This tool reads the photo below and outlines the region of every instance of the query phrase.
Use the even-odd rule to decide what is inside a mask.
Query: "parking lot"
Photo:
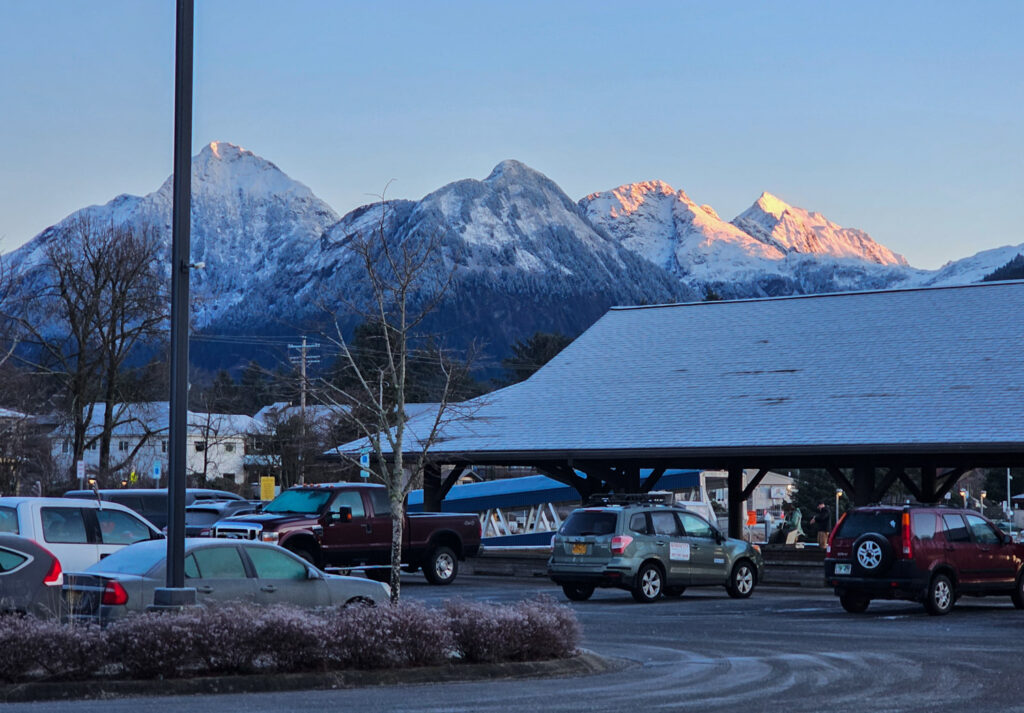
[[[1024,612],[1014,610],[1007,597],[960,601],[950,616],[930,617],[917,604],[875,602],[864,616],[846,614],[828,590],[761,588],[749,600],[733,600],[718,588],[688,591],[681,599],[639,605],[623,590],[599,590],[590,601],[571,604],[584,628],[583,646],[604,656],[619,660],[621,667],[611,673],[567,679],[505,680],[333,691],[146,699],[145,706],[152,713],[187,709],[197,712],[320,711],[334,709],[377,711],[622,711],[627,709],[725,711],[936,711],[941,710],[1024,711],[1024,688],[1018,672],[1024,645]],[[545,593],[565,602],[560,590],[544,580],[465,576],[446,588],[427,585],[421,576],[411,575],[403,582],[403,597],[436,604],[449,597],[508,602]],[[139,700],[110,700],[60,705],[76,711],[138,711]],[[54,704],[11,705],[4,710],[44,711]]]

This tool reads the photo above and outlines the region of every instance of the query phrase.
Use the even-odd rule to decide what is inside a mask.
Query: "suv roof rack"
[[[604,493],[592,494],[586,501],[585,505],[624,505],[653,504],[670,505],[674,503],[673,493],[666,491],[653,491],[646,493]]]

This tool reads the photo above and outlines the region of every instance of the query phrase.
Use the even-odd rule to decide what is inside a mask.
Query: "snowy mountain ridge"
[[[696,300],[711,292],[730,298],[952,284],[977,281],[1024,250],[1024,245],[986,251],[934,271],[919,270],[862,231],[839,226],[818,213],[797,208],[767,192],[732,221],[724,221],[710,206],[697,204],[686,193],[658,180],[628,184],[574,201],[549,177],[515,160],[501,161],[484,180],[466,179],[447,184],[419,200],[393,200],[365,205],[341,217],[304,185],[290,178],[271,162],[228,142],[211,142],[192,161],[192,261],[206,263],[205,270],[193,272],[194,324],[201,330],[287,333],[308,328],[344,302],[363,269],[350,248],[353,237],[370,235],[395,245],[439,238],[446,266],[455,268],[455,283],[430,327],[465,342],[476,336],[488,340],[495,355],[502,355],[509,344],[538,330],[579,333],[612,305]],[[156,228],[168,247],[170,242],[171,179],[146,196],[120,195],[103,206],[90,206],[74,213],[2,258],[15,273],[41,271],[49,241],[62,239],[77,218]]]

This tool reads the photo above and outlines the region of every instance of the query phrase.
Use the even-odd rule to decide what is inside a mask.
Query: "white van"
[[[57,557],[63,571],[82,571],[106,556],[134,542],[163,538],[163,534],[149,522],[128,508],[114,503],[82,499],[34,497],[0,497],[0,532],[14,533],[33,540],[45,547]]]

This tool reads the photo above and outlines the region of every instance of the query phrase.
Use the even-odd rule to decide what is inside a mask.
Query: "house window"
[[[206,450],[206,441],[203,440],[194,442],[194,447],[196,452],[201,452]]]
[[[161,443],[161,452],[166,454],[168,446],[168,441],[166,440],[162,440]]]
[[[118,448],[119,452],[125,452],[129,450],[129,445],[127,441],[122,440],[118,442]]]
[[[65,454],[70,452],[70,445],[68,440],[63,440],[61,443],[61,453]]]
[[[98,446],[98,441],[94,441],[88,446],[88,450],[92,450],[93,451],[97,450]]]
[[[226,443],[224,446],[224,450],[229,453],[235,452],[234,451],[236,446],[232,443]]]

